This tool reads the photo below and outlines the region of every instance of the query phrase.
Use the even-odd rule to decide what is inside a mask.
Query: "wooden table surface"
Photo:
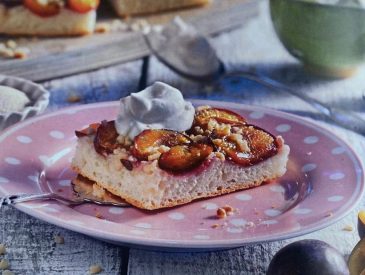
[[[264,274],[273,255],[283,246],[298,239],[316,238],[328,242],[347,256],[358,240],[356,229],[357,210],[365,207],[364,199],[347,217],[333,225],[319,231],[294,239],[254,245],[223,251],[196,253],[170,253],[144,250],[113,245],[51,225],[22,213],[11,207],[0,208],[0,243],[5,243],[7,247],[7,254],[0,257],[8,259],[14,274],[87,274],[90,265],[99,264],[103,269],[102,274]],[[276,37],[271,25],[267,3],[261,5],[260,16],[246,23],[244,27],[227,32],[211,39],[220,56],[230,70],[258,70],[302,92],[336,106],[344,107],[364,113],[365,70],[361,68],[356,76],[343,80],[328,80],[309,75],[303,69],[300,64],[287,53]],[[363,137],[351,132],[326,123],[322,119],[311,107],[297,99],[282,93],[265,90],[260,86],[247,85],[246,81],[231,79],[222,81],[219,89],[212,86],[195,83],[182,79],[152,57],[150,61],[147,82],[164,81],[179,88],[187,98],[206,98],[262,105],[296,113],[315,119],[350,143],[360,156],[365,156],[365,142]],[[132,62],[66,78],[49,81],[43,84],[51,91],[51,100],[48,112],[65,106],[95,102],[115,100],[139,89],[143,60],[138,60]],[[64,244],[56,244],[54,238],[56,234],[64,237]],[[349,224],[355,229],[349,232],[342,229]]]

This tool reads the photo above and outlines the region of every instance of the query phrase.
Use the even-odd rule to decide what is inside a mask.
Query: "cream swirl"
[[[178,131],[184,131],[189,129],[193,122],[195,110],[191,103],[184,100],[183,96],[179,90],[164,83],[160,82],[155,82],[153,85],[140,92],[131,94],[131,95],[121,99],[121,104],[118,116],[115,122],[115,126],[119,135],[127,136],[132,139],[145,129],[168,129]]]

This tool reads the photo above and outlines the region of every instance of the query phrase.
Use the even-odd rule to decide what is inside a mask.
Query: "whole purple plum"
[[[272,260],[267,271],[267,275],[348,275],[349,271],[345,260],[340,252],[328,244],[322,241],[311,239],[303,240],[292,243],[279,250]]]

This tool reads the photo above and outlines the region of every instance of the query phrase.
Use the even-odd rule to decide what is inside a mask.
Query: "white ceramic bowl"
[[[27,80],[15,77],[10,76],[0,75],[0,85],[14,88],[26,94],[30,101],[30,103],[20,112],[0,113],[0,131],[11,125],[23,120],[41,113],[45,110],[48,105],[49,101],[49,93],[44,87],[40,85]]]

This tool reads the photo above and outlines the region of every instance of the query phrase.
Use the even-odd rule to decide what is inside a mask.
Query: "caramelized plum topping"
[[[134,147],[132,152],[135,157],[140,160],[147,160],[149,155],[154,154],[152,153],[157,152],[162,145],[169,147],[172,147],[177,145],[181,145],[188,144],[192,142],[190,138],[185,135],[175,131],[169,130],[160,130],[148,129],[140,133],[134,140]]]
[[[123,146],[117,142],[118,134],[116,130],[114,125],[114,121],[103,121],[98,128],[94,139],[94,145],[96,152],[102,155],[112,154],[113,150],[116,149]]]
[[[167,152],[162,154],[159,159],[158,163],[160,168],[167,171],[174,173],[181,173],[189,171],[197,167],[203,163],[213,150],[213,147],[207,144],[191,144],[189,145],[180,145],[174,146]]]
[[[80,137],[89,136],[95,134],[97,130],[100,125],[100,123],[92,123],[86,128],[79,131],[77,130],[76,129],[75,134],[79,139]]]
[[[62,5],[56,2],[43,3],[39,3],[42,1],[34,0],[24,0],[23,2],[24,6],[28,8],[30,11],[39,16],[44,17],[50,17],[56,15],[60,12]]]
[[[276,154],[278,150],[278,146],[275,138],[269,133],[255,126],[251,125],[241,125],[240,127],[243,133],[238,133],[229,135],[223,138],[221,142],[215,142],[215,145],[226,154],[226,156],[234,162],[243,166],[249,166],[253,165],[270,157]]]
[[[194,118],[193,127],[198,126],[199,126],[204,129],[206,129],[209,122],[209,120],[214,119],[218,122],[220,123],[235,124],[240,123],[245,124],[245,121],[246,122],[244,118],[238,114],[229,110],[222,109],[216,108],[208,108],[197,111]]]

